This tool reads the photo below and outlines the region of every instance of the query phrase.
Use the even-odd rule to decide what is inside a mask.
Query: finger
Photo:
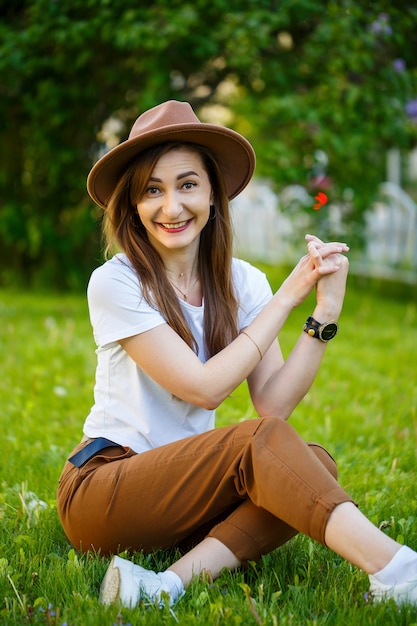
[[[332,243],[320,245],[312,241],[307,244],[307,249],[311,258],[319,262],[333,255],[336,255],[343,252],[343,248],[340,244],[336,243]]]
[[[306,233],[308,234],[305,234],[305,239],[308,240],[315,240],[315,241],[323,243],[323,241],[315,235],[310,233]]]
[[[328,264],[317,267],[316,268],[315,270],[319,276],[320,277],[327,275],[336,273],[340,268],[340,266],[336,263],[332,264]]]
[[[330,242],[319,244],[315,242],[309,242],[313,243],[320,252],[325,252],[326,254],[331,253],[338,253],[336,252],[343,253],[348,252],[350,249],[348,245],[344,243],[338,242]]]
[[[317,280],[323,276],[335,273],[339,270],[341,266],[340,263],[341,255],[333,253],[323,254],[323,247],[319,250],[314,242],[309,242],[308,247],[310,258],[313,265],[313,270],[316,274]],[[333,247],[332,245],[327,247]]]
[[[315,241],[309,241],[307,245],[307,249],[310,250],[310,247],[314,246],[319,253],[323,259],[328,257],[334,254],[341,254],[345,253],[349,251],[349,247],[345,244],[338,242],[320,243],[320,244]]]
[[[324,242],[316,236],[311,234],[306,234],[305,236],[305,240],[309,242],[312,241],[313,241],[319,244],[324,244]]]
[[[315,241],[310,241],[307,245],[307,249],[311,259],[313,260],[314,265],[320,265],[322,261],[322,256],[321,251],[317,245]]]
[[[332,245],[340,247],[343,252],[349,251],[349,246],[344,242],[332,241],[334,242],[324,242],[320,239],[314,235],[308,234],[305,235],[305,240],[308,242],[312,242],[314,243],[320,248],[328,245]]]
[[[308,246],[307,246],[309,254],[310,260],[312,263],[314,271],[317,271],[319,276],[329,272],[335,271],[336,262],[332,262],[328,259],[324,260],[323,248],[319,249],[315,242],[309,242]]]

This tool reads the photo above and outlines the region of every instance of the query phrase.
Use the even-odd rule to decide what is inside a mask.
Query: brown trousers
[[[83,551],[94,550],[106,554],[128,549],[149,551],[173,546],[188,549],[206,536],[215,537],[228,547],[241,561],[254,560],[283,544],[298,532],[304,533],[324,544],[325,529],[329,516],[336,505],[352,500],[338,484],[335,461],[320,445],[305,443],[288,423],[276,418],[259,418],[216,429],[136,455],[130,448],[113,447],[102,451],[79,469],[67,461],[60,478],[58,490],[58,510],[63,527],[72,544]]]

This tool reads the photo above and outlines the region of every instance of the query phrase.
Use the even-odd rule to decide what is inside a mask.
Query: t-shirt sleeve
[[[134,270],[127,264],[115,257],[95,270],[92,274],[88,285],[87,296],[91,322],[96,344],[100,347],[146,331],[165,323],[164,317],[155,309],[148,304],[143,296],[138,278]]]
[[[262,271],[245,261],[234,259],[233,269],[236,293],[239,301],[239,330],[244,328],[250,324],[271,299],[273,294],[269,283],[266,276]]]

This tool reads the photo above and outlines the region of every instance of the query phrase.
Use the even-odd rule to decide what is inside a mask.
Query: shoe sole
[[[100,588],[99,600],[100,604],[109,605],[116,603],[120,598],[120,585],[121,581],[119,568],[114,565],[115,558],[113,558],[106,572]]]

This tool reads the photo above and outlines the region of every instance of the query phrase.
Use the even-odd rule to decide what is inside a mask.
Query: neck
[[[198,274],[198,259],[196,255],[192,257],[185,256],[187,257],[170,258],[168,261],[164,259],[167,275],[169,280],[180,281],[184,284],[188,285],[189,282],[195,279]]]
[[[182,271],[180,269],[172,270],[167,269],[167,276],[169,281],[173,284],[177,286],[182,290],[186,291],[191,288],[192,284],[196,282],[198,278],[198,269],[196,265],[190,269]]]
[[[168,280],[173,287],[178,297],[187,302],[200,307],[202,295],[198,272],[197,261],[196,258],[192,266],[181,264],[175,266],[172,264],[166,269]]]

